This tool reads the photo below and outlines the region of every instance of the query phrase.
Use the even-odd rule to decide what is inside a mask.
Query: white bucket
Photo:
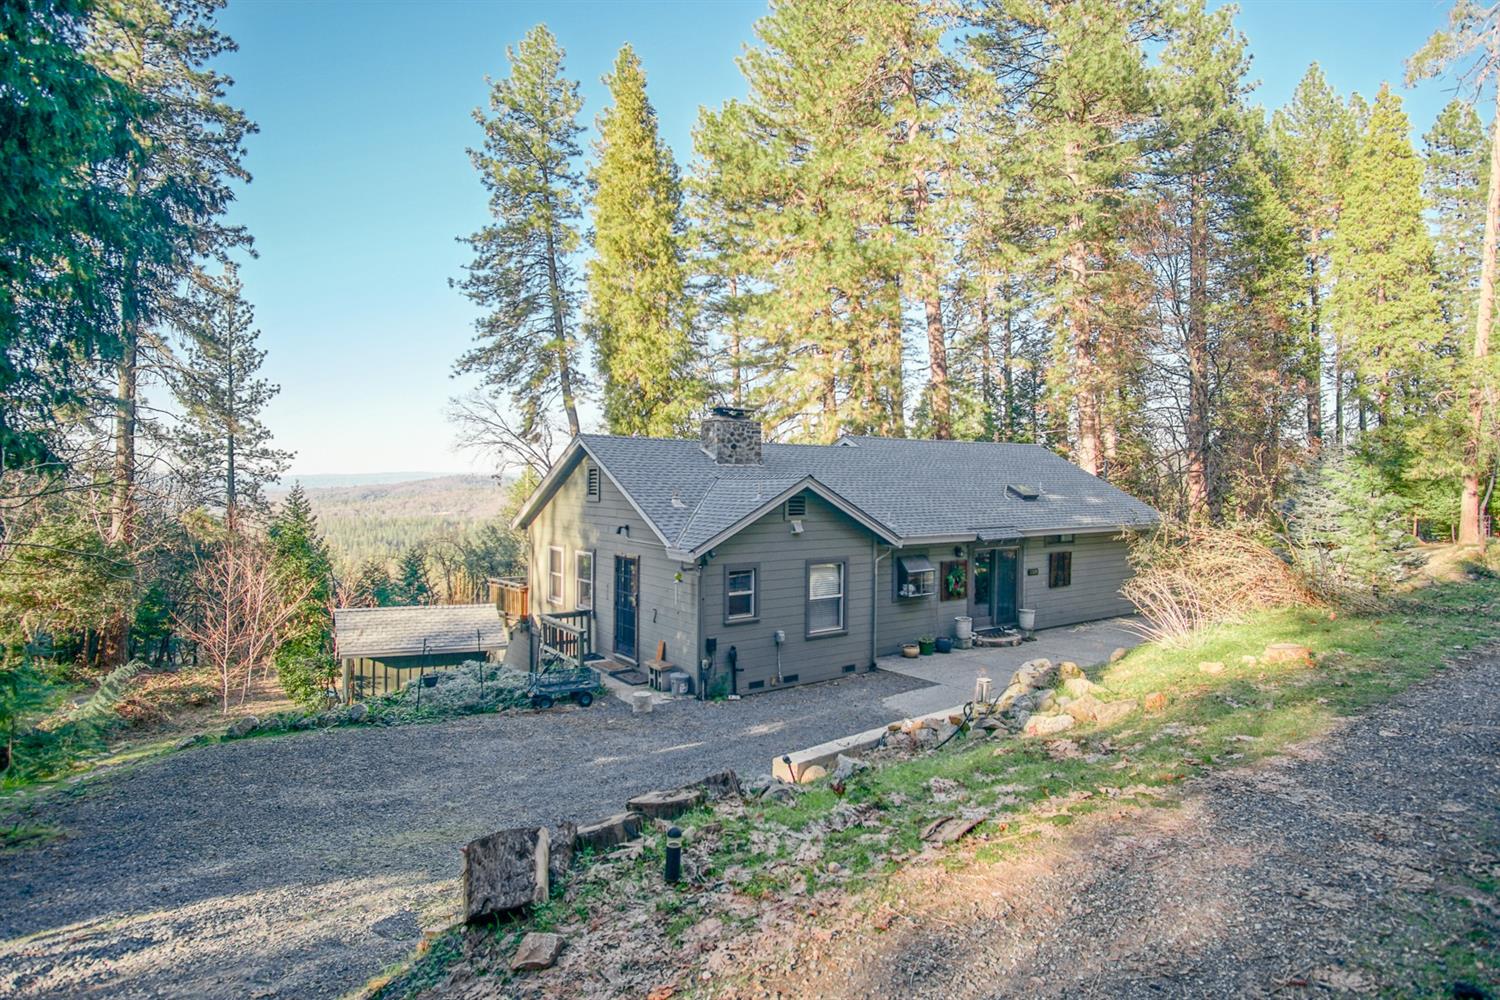
[[[1034,609],[1017,609],[1018,626],[1023,630],[1030,631],[1035,628],[1035,613]]]
[[[973,619],[969,616],[957,616],[955,619],[955,635],[960,640],[972,638],[972,631]]]

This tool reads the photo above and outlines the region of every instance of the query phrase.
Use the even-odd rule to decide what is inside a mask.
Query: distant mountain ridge
[[[313,486],[305,476],[303,487],[338,566],[346,572],[369,558],[393,564],[406,549],[463,537],[485,524],[500,523],[507,496],[506,486],[492,477],[472,475],[441,475],[396,481]],[[285,497],[289,485],[267,491],[274,505]]]
[[[347,486],[412,482],[451,477],[454,473],[427,471],[394,471],[367,473],[318,473],[283,476],[278,486],[268,491],[274,493],[290,490],[294,483],[301,483],[305,490]]]

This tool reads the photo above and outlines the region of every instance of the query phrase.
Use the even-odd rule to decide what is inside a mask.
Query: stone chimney
[[[701,427],[701,448],[720,465],[758,465],[762,463],[762,446],[761,425],[749,410],[725,406],[713,406],[703,420]]]

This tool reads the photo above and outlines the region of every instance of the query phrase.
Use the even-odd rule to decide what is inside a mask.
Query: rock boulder
[[[510,962],[511,971],[535,971],[548,968],[555,964],[563,945],[563,939],[559,934],[539,932],[529,932],[522,939]]]
[[[471,923],[513,912],[533,903],[546,900],[550,887],[550,836],[547,828],[529,828],[504,829],[473,841],[462,849],[463,867],[461,882],[464,920]]]
[[[1022,732],[1028,736],[1050,736],[1071,729],[1077,723],[1071,715],[1031,715],[1025,723]]]

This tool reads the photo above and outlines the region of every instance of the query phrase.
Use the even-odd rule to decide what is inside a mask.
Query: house
[[[513,522],[529,534],[531,614],[592,611],[594,649],[614,660],[636,665],[665,646],[665,657],[710,691],[755,692],[852,673],[921,636],[953,634],[955,616],[971,615],[975,628],[1016,623],[1019,608],[1032,609],[1038,629],[1103,618],[1133,611],[1119,589],[1130,573],[1124,533],[1156,524],[1156,511],[1051,452],[1034,445],[848,437],[828,446],[763,444],[760,425],[743,411],[716,407],[703,422],[700,441],[577,435]]]
[[[507,646],[508,633],[494,604],[340,608],[334,610],[335,655],[342,662],[343,676],[341,692],[345,701],[399,689],[416,676],[472,660],[484,660]]]

